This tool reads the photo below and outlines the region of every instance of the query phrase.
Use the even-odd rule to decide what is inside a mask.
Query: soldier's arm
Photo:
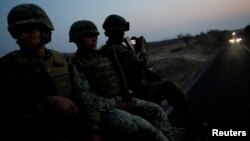
[[[22,86],[22,82],[18,81],[20,80],[19,75],[17,75],[19,71],[16,66],[13,59],[9,56],[11,55],[6,55],[0,59],[0,80],[1,100],[0,99],[1,124],[3,121],[3,125],[5,125],[11,127],[16,123],[25,117],[26,117],[27,113],[29,113],[25,111],[31,111],[26,108],[28,104],[26,98],[25,100],[23,95],[25,95]]]
[[[147,67],[148,57],[147,53],[143,52],[138,52],[137,54],[134,52],[132,52],[125,48],[119,48],[119,50],[117,50],[117,54],[119,61],[124,68],[128,68],[126,67],[133,69],[131,68],[136,69],[143,69]]]
[[[136,43],[137,52],[136,53],[140,61],[146,64],[147,66],[149,59],[149,57],[146,51],[146,42],[144,37],[142,36],[138,38],[137,41],[139,43]]]
[[[109,111],[113,109],[111,108],[114,108],[114,102],[111,101],[111,100],[101,97],[98,96],[92,92],[90,90],[88,82],[86,78],[82,73],[80,77],[80,75],[74,66],[73,73],[73,81],[74,99],[79,106],[81,112],[82,109],[84,113],[86,113],[87,118],[90,124],[93,125],[97,124],[100,120],[101,113],[105,111]]]
[[[149,61],[149,57],[146,51],[146,42],[143,36],[142,36],[138,38],[134,37],[133,37],[130,39],[136,40],[136,44],[133,46],[130,40],[129,38],[128,40],[128,37],[124,39],[125,42],[127,47],[127,51],[124,52],[127,52],[127,55],[125,55],[131,59],[132,59],[134,60],[130,62],[138,62],[142,64],[147,65]],[[134,56],[136,57],[133,57]]]
[[[138,56],[139,61],[146,65],[147,68],[149,60],[149,55],[145,52],[138,52],[137,56]]]

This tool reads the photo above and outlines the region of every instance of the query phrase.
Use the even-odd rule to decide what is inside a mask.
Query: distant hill
[[[175,44],[181,41],[179,40],[181,39],[169,39],[167,40],[158,41],[150,42],[147,44],[148,49],[159,47],[168,45]]]

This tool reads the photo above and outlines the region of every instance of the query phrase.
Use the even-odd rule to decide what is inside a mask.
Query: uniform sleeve
[[[149,59],[148,55],[144,52],[140,52],[137,54],[136,54],[133,52],[132,52],[124,47],[120,46],[115,48],[117,49],[116,50],[119,61],[122,65],[123,67],[124,65],[124,68],[128,67],[130,68],[143,69],[147,67],[147,64]]]
[[[17,79],[18,79],[16,73],[14,72],[18,70],[17,69],[13,63],[12,64],[13,60],[11,60],[9,56],[6,56],[0,59],[0,80],[1,98],[0,102],[1,104],[1,108],[6,109],[15,105],[17,105],[18,101],[22,101],[20,100],[22,96],[20,93],[22,92],[21,89],[20,84]]]
[[[20,83],[18,83],[17,79],[18,79],[16,75],[15,76],[15,71],[17,71],[14,64],[13,65],[13,60],[11,60],[9,56],[6,56],[0,59],[0,86],[1,94],[0,105],[0,109],[1,115],[0,120],[2,131],[7,129],[3,129],[6,127],[11,128],[9,129],[16,127],[17,121],[26,116],[25,114],[19,111],[23,111],[24,107],[22,94],[23,94],[21,86],[20,88]]]
[[[145,52],[140,52],[137,54],[139,61],[143,63],[147,66],[149,61],[149,55]]]
[[[85,113],[90,124],[94,124],[98,123],[101,119],[101,116],[102,112],[109,112],[113,109],[114,105],[114,101],[113,103],[111,100],[101,97],[98,96],[92,92],[90,90],[88,82],[83,73],[79,74],[77,70],[73,66],[73,85],[74,95],[74,99],[79,106],[81,110]]]

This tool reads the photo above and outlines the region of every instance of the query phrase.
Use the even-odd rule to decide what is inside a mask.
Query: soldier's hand
[[[115,104],[115,108],[116,108],[123,110],[129,110],[135,106],[133,102],[126,102],[120,101],[122,102],[116,102]]]
[[[58,110],[67,114],[71,116],[74,116],[78,114],[78,110],[79,110],[77,106],[74,102],[67,98],[60,96],[49,96],[45,98],[44,97],[44,102],[48,104],[57,110]]]
[[[137,40],[136,47],[137,53],[140,52],[146,52],[146,48],[145,47],[146,41],[144,37],[142,36],[140,36]]]

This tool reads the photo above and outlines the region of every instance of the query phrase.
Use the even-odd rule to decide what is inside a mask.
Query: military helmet
[[[77,21],[73,23],[70,29],[69,34],[69,42],[74,42],[81,36],[85,34],[89,34],[90,32],[90,34],[99,35],[99,34],[98,30],[96,26],[93,22],[86,20],[79,20],[81,21]]]
[[[102,27],[103,27],[103,29],[107,31],[112,31],[110,32],[115,31],[113,32],[118,31],[128,31],[129,29],[129,22],[128,22],[122,17],[118,15],[113,14],[109,16],[105,19],[105,20]]]
[[[54,30],[53,24],[52,23],[44,10],[40,7],[34,4],[21,4],[12,8],[9,13],[7,19],[8,17],[8,29],[13,38],[16,38],[14,33],[17,28],[22,25],[35,23],[36,24],[40,24],[44,26],[50,30],[50,31]]]

